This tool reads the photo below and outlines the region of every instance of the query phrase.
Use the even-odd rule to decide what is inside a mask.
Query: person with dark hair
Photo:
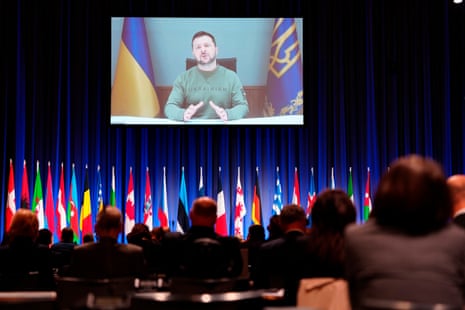
[[[45,245],[37,243],[38,229],[39,224],[36,213],[28,209],[19,208],[13,217],[11,225],[8,232],[9,240],[8,244],[0,246],[0,290],[5,291],[38,290],[51,290],[55,288],[51,258],[51,253],[49,247]]]
[[[59,274],[63,273],[64,269],[70,264],[71,254],[76,244],[73,241],[74,236],[74,232],[71,227],[66,227],[62,229],[61,233],[60,242],[55,243],[51,246],[51,250],[53,259],[53,267],[57,269]]]
[[[276,214],[275,214],[270,217],[269,224],[267,225],[268,237],[266,240],[267,241],[273,240],[282,237],[284,234],[281,225],[280,220],[280,216]]]
[[[88,233],[86,234],[82,237],[83,244],[84,243],[94,242],[95,240],[94,235],[92,233]]]
[[[346,256],[345,267],[349,288],[352,307],[357,310],[368,299],[404,301],[423,304],[445,304],[461,308],[465,303],[464,295],[465,275],[465,231],[449,222],[452,209],[452,201],[443,170],[440,164],[433,159],[415,155],[409,155],[395,160],[388,171],[384,173],[379,183],[374,197],[372,215],[365,224],[348,226],[345,232]]]
[[[184,121],[188,121],[192,119],[213,119],[218,118],[223,121],[239,119],[245,117],[249,111],[248,104],[243,86],[238,76],[235,72],[217,64],[217,59],[218,49],[214,36],[207,32],[201,31],[194,34],[192,40],[192,54],[197,62],[197,66],[187,70],[177,77],[174,82],[172,90],[167,100],[164,110],[166,117],[175,120]]]
[[[304,266],[304,273],[306,278],[315,277],[321,277],[344,278],[344,230],[348,224],[355,223],[356,219],[356,210],[354,205],[347,193],[339,189],[327,189],[318,194],[312,209],[311,217],[312,221],[312,228],[307,238],[306,247],[306,262]]]
[[[241,248],[246,249],[247,253],[248,268],[250,273],[250,278],[255,278],[255,275],[257,266],[258,252],[260,247],[265,241],[265,230],[263,226],[258,224],[249,225],[247,239],[241,243]]]
[[[52,245],[53,241],[53,236],[52,232],[49,229],[45,228],[41,228],[43,229],[39,229],[38,235],[36,241],[38,244],[42,244],[48,247],[49,247]]]
[[[95,228],[95,232],[97,236],[97,242],[85,243],[75,247],[72,253],[69,271],[70,276],[90,278],[106,278],[129,277],[146,277],[146,263],[144,257],[143,249],[139,246],[132,244],[126,244],[118,243],[117,239],[122,230],[123,220],[119,208],[109,206],[104,208],[98,213]]]
[[[282,302],[287,305],[295,305],[299,282],[303,275],[303,268],[305,261],[304,257],[306,236],[305,235],[307,220],[305,212],[301,206],[294,204],[283,206],[283,208],[279,216],[282,229],[284,233],[283,237],[263,243],[259,250],[256,276],[253,280],[255,288],[285,288],[284,298]]]
[[[447,180],[447,183],[451,192],[453,204],[453,211],[451,215],[453,222],[463,228],[465,228],[465,175],[461,174],[451,175]]]
[[[158,273],[162,270],[161,251],[161,245],[159,241],[152,239],[152,235],[150,231],[148,226],[143,223],[136,223],[131,230],[127,235],[127,239],[128,243],[134,244],[139,246],[143,248],[144,254],[146,260],[147,266],[147,272],[152,275]]]

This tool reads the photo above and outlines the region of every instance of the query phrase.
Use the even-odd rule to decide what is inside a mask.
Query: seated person
[[[196,66],[184,72],[174,80],[173,88],[167,100],[164,111],[167,118],[180,121],[188,121],[192,119],[220,119],[224,121],[239,119],[245,117],[249,111],[248,104],[242,84],[235,72],[218,65],[216,59],[218,52],[215,39],[213,35],[203,31],[195,33],[192,39],[192,53],[197,62]]]
[[[53,260],[53,267],[57,269],[59,274],[70,264],[71,254],[75,246],[75,244],[73,240],[74,236],[73,230],[69,226],[62,229],[61,233],[60,242],[54,243],[51,247],[52,256]]]
[[[117,239],[122,230],[123,225],[121,211],[115,207],[107,206],[98,213],[95,228],[95,232],[97,236],[97,241],[93,242],[85,243],[74,248],[71,258],[68,275],[76,277],[93,278],[141,277],[144,277],[146,270],[143,249],[139,246],[131,244],[122,244],[117,242]]]
[[[211,278],[236,277],[242,272],[242,259],[239,239],[231,237],[222,237],[215,233],[214,226],[216,222],[217,214],[217,205],[215,201],[208,197],[200,197],[194,201],[193,205],[189,214],[192,224],[188,231],[183,235],[176,237],[169,238],[165,236],[163,244],[164,250],[168,256],[169,266],[167,272],[167,276],[182,277]]]
[[[7,244],[0,247],[0,290],[8,290],[12,291],[19,290],[51,290],[55,288],[52,266],[51,253],[48,246],[36,243],[39,225],[36,213],[30,210],[21,208],[17,210],[13,218],[8,234],[9,239]]]
[[[347,227],[345,233],[345,248],[346,252],[345,267],[353,309],[359,309],[361,304],[368,299],[403,301],[425,304],[447,304],[461,309],[465,303],[464,295],[465,273],[465,233],[461,228],[450,222],[452,207],[451,197],[441,165],[434,160],[417,155],[410,155],[397,159],[383,175],[378,185],[374,198],[371,216],[366,223],[360,225],[352,224]]]

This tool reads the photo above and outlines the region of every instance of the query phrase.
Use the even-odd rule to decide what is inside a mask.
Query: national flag
[[[257,224],[262,225],[263,223],[262,213],[261,206],[261,202],[259,186],[258,175],[258,166],[256,169],[256,173],[254,189],[253,193],[252,214],[252,220],[254,224]]]
[[[110,205],[114,207],[116,207],[116,199],[115,182],[115,168],[116,167],[112,166],[112,176],[111,183],[110,200]]]
[[[125,214],[125,234],[128,234],[132,229],[135,224],[135,210],[134,189],[133,178],[132,167],[130,167],[129,174],[128,186],[126,203]]]
[[[57,202],[56,212],[57,218],[57,232],[61,233],[62,229],[66,227],[67,227],[67,217],[65,203],[65,196],[64,175],[64,170],[63,163],[61,163],[60,182],[58,193]]]
[[[35,184],[34,188],[32,210],[37,216],[39,224],[39,229],[45,228],[44,209],[43,195],[42,188],[42,184],[40,175],[39,162],[37,160],[36,177]]]
[[[20,203],[20,207],[23,208],[29,209],[30,207],[30,198],[29,191],[28,178],[26,166],[26,160],[24,160],[23,167],[22,183],[22,187]]]
[[[275,191],[273,199],[272,212],[273,216],[275,214],[279,215],[283,206],[282,200],[282,189],[280,181],[279,171],[279,167],[276,167],[276,176]]]
[[[268,116],[277,115],[303,114],[303,82],[302,55],[300,50],[299,41],[296,29],[296,24],[294,18],[279,18],[275,20],[272,33],[272,39],[267,81],[267,99],[264,114]]]
[[[220,235],[224,236],[228,235],[227,223],[225,205],[224,193],[223,191],[221,177],[221,167],[219,167],[218,179],[217,198],[217,218],[215,227],[215,231]]]
[[[236,203],[235,208],[234,231],[234,236],[240,239],[244,239],[243,218],[244,218],[246,214],[246,210],[244,200],[244,196],[243,189],[241,185],[240,176],[240,167],[238,167],[238,171],[236,191]]]
[[[148,226],[151,231],[153,227],[153,213],[152,202],[151,189],[149,173],[149,169],[147,166],[146,173],[145,196],[144,203],[144,224]]]
[[[88,176],[88,167],[86,164],[85,169],[85,178],[83,196],[82,203],[80,211],[80,229],[83,236],[87,234],[93,234],[92,216],[91,212],[92,206],[91,208],[90,190]]]
[[[200,178],[199,182],[198,197],[202,197],[205,196],[205,189],[203,181],[203,171],[201,166],[200,168]]]
[[[14,173],[13,162],[12,164],[12,159],[10,159],[9,175],[8,190],[8,197],[6,210],[6,214],[5,231],[8,231],[10,227],[12,220],[13,217],[16,212],[15,195]]]
[[[178,209],[177,220],[177,226],[176,231],[184,233],[188,231],[189,225],[188,213],[187,204],[187,192],[184,174],[184,167],[182,167],[181,181],[179,195]]]
[[[353,183],[352,176],[352,167],[349,167],[349,173],[348,186],[347,193],[351,201],[354,203]]]
[[[368,220],[370,214],[372,209],[372,205],[370,191],[370,168],[368,168],[367,171],[367,180],[366,184],[364,200],[363,215],[363,220],[366,221]]]
[[[294,180],[293,194],[292,199],[292,203],[300,206],[301,205],[300,196],[300,189],[298,175],[297,167],[295,167]]]
[[[48,162],[48,172],[47,181],[46,198],[45,209],[46,225],[45,227],[49,229],[52,233],[54,236],[55,234],[55,220],[54,222],[55,214],[54,209],[53,188],[52,182],[51,171],[50,162]]]
[[[167,197],[166,173],[166,167],[163,167],[163,173],[162,190],[161,201],[159,205],[157,215],[158,215],[159,225],[163,228],[169,228],[168,206]]]
[[[72,173],[70,186],[69,195],[67,214],[67,220],[70,226],[74,233],[74,242],[79,242],[79,230],[78,207],[78,195],[76,178],[75,173],[75,166],[76,165],[72,164]]]
[[[334,189],[336,188],[335,183],[334,171],[334,167],[332,167],[331,170],[331,187],[329,188]]]
[[[307,218],[310,218],[311,211],[313,207],[313,205],[316,199],[316,189],[314,177],[314,170],[312,166],[311,171],[310,188],[307,197],[307,205],[306,212]]]
[[[100,166],[99,164],[97,167],[97,179],[98,197],[97,202],[98,208],[98,212],[102,211],[104,207],[103,191],[103,187],[101,179]]]
[[[124,20],[119,53],[115,73],[115,77],[112,89],[111,100],[111,115],[123,115],[153,117],[159,114],[160,108],[157,94],[155,88],[155,81],[153,69],[144,18],[134,17],[127,17]]]

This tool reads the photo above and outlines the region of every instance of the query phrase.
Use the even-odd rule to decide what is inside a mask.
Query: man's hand
[[[201,101],[196,105],[192,105],[194,104],[189,105],[189,107],[185,110],[183,119],[186,121],[190,120],[192,117],[197,111],[204,103],[205,102]]]
[[[219,117],[221,120],[226,121],[228,120],[228,117],[226,111],[222,108],[216,105],[211,101],[209,101],[210,106],[214,109],[216,113]]]

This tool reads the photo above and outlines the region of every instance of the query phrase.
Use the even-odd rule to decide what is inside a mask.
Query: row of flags
[[[158,115],[160,111],[159,101],[155,88],[155,81],[149,43],[144,18],[136,17],[126,17],[123,22],[122,33],[111,98],[111,115],[124,115],[154,117]],[[294,18],[276,18],[273,24],[267,82],[267,95],[263,111],[264,116],[299,114],[303,114],[303,78],[302,57],[296,24]]]
[[[49,162],[45,199],[44,203],[39,164],[37,161],[33,198],[32,202],[29,201],[28,179],[25,160],[24,162],[20,208],[29,208],[37,214],[39,222],[39,228],[48,228],[52,233],[57,234],[65,227],[70,226],[75,233],[75,241],[79,242],[81,236],[93,233],[92,207],[87,164],[85,168],[85,178],[81,204],[79,206],[74,163],[72,169],[68,201],[65,201],[64,169],[61,163],[60,179],[56,204],[53,195],[53,187]],[[240,167],[238,167],[235,203],[233,212],[234,216],[234,235],[240,238],[244,238],[244,219],[247,213],[245,204],[240,172]],[[186,232],[189,228],[189,207],[188,203],[184,167],[182,167],[176,223],[175,231]],[[124,234],[130,233],[136,222],[136,206],[134,194],[134,183],[132,166],[129,171],[124,220]],[[314,177],[314,169],[311,167],[310,184],[305,205],[301,203],[298,171],[295,167],[292,199],[291,203],[303,206],[308,218],[317,195]],[[225,199],[222,184],[221,167],[218,168],[217,201],[217,221],[215,229],[218,234],[227,236],[229,231],[227,221]],[[251,213],[251,219],[254,224],[264,224],[259,183],[259,172],[257,167],[255,172]],[[161,227],[169,228],[170,221],[167,200],[166,167],[163,167],[162,191],[156,214]],[[143,207],[143,223],[153,229],[153,206],[149,170],[148,166],[146,170],[145,191]],[[8,186],[8,198],[5,213],[5,229],[9,228],[12,218],[16,211],[13,164],[11,159]],[[272,208],[272,214],[280,214],[283,206],[283,201],[279,167],[276,167],[276,180]],[[366,221],[371,211],[370,180],[370,171],[368,167],[363,209],[363,220]],[[98,197],[97,202],[99,211],[103,208],[103,187],[101,181],[100,166],[97,167]],[[112,167],[110,206],[116,207],[115,176],[114,167]],[[346,192],[354,203],[352,170],[350,166]],[[202,167],[200,167],[200,176],[198,192],[198,197],[205,196]],[[331,188],[335,189],[334,170],[332,167],[331,172]]]

